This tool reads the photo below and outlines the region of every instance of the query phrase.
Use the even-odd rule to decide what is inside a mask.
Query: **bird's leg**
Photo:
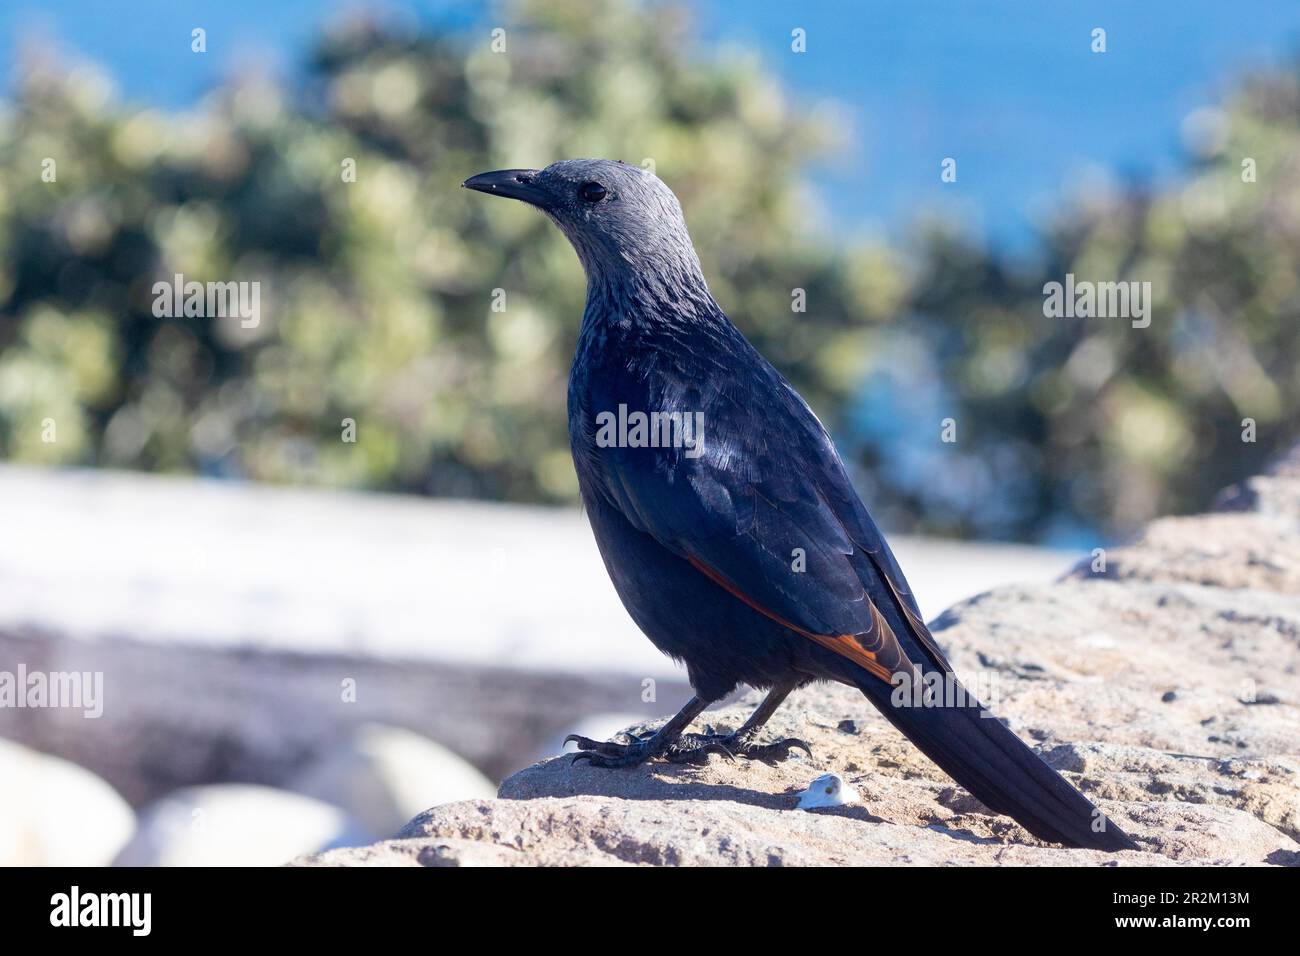
[[[797,687],[796,683],[774,686],[744,724],[732,734],[685,734],[664,754],[671,762],[703,762],[709,753],[721,752],[750,759],[778,762],[788,757],[792,749],[801,749],[811,756],[811,751],[807,743],[797,738],[787,738],[762,744],[752,741],[757,732],[775,712],[788,695]]]
[[[647,760],[665,753],[674,745],[684,730],[711,702],[697,696],[691,698],[679,712],[653,734],[643,738],[637,738],[627,734],[633,742],[627,744],[599,741],[573,734],[566,737],[564,743],[575,742],[581,752],[574,755],[573,762],[583,759],[588,760],[593,766],[613,768],[639,765]]]

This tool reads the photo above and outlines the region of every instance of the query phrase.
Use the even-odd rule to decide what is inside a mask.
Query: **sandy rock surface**
[[[836,686],[812,686],[795,694],[768,724],[770,734],[801,737],[814,752],[777,765],[712,756],[704,767],[654,763],[633,770],[605,771],[557,755],[504,780],[497,799],[446,803],[417,816],[394,840],[302,858],[304,865],[641,864],[835,865],[846,864],[1102,865],[1300,865],[1300,466],[1288,459],[1272,472],[1224,493],[1219,513],[1156,521],[1132,544],[1086,561],[1058,583],[1000,588],[954,606],[932,624],[965,683],[979,688],[994,711],[1139,842],[1143,850],[1112,855],[1045,845],[1008,818],[992,815],[888,725],[854,689]],[[796,811],[797,793],[823,772],[836,772],[861,793],[861,805]],[[721,731],[739,726],[758,696],[702,717]]]

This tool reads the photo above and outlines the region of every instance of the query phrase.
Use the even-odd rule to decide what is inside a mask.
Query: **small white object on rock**
[[[819,776],[813,781],[806,790],[800,793],[797,808],[806,810],[816,808],[841,806],[859,802],[860,796],[856,789],[836,774],[830,773]]]

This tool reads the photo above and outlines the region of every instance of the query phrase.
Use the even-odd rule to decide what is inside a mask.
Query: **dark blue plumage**
[[[890,701],[897,675],[951,674],[951,668],[923,621],[900,567],[860,500],[826,431],[796,391],[745,339],[710,296],[675,197],[659,179],[639,168],[601,160],[573,160],[541,170],[510,170],[473,177],[466,186],[527,201],[543,210],[570,238],[588,276],[588,298],[569,384],[569,434],[582,497],[609,575],[631,616],[658,648],[684,663],[697,697],[656,735],[626,745],[577,739],[592,762],[612,767],[722,747],[769,758],[780,745],[754,745],[752,735],[792,688],[824,678],[859,687],[896,727],[990,808],[1011,815],[1045,840],[1104,849],[1133,848],[1133,842],[981,706],[899,706]],[[699,442],[656,447],[604,441],[601,428],[619,408],[636,412],[676,413],[700,422]],[[743,730],[721,742],[681,732],[706,704],[724,696],[741,683],[773,691]]]

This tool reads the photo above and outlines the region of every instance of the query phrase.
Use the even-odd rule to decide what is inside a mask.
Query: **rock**
[[[289,789],[341,808],[376,840],[391,835],[427,806],[466,799],[493,797],[496,787],[473,766],[443,746],[404,728],[364,724],[344,743],[310,765],[291,783]]]
[[[1300,445],[1279,458],[1264,475],[1255,476],[1220,493],[1215,502],[1218,513],[1188,517],[1168,517],[1152,522],[1131,546],[1108,551],[1104,570],[1093,570],[1091,560],[1082,563],[1072,572],[1075,577],[1101,577],[1106,579],[1180,582],[1237,589],[1254,589],[1294,595],[1300,591]]]
[[[647,865],[758,866],[803,865],[850,866],[935,865],[1084,865],[1114,863],[1150,866],[1175,865],[1173,858],[1129,852],[1109,857],[1094,851],[1050,849],[978,836],[961,828],[896,826],[876,818],[867,807],[848,807],[817,811],[774,810],[723,799],[666,801],[624,800],[585,796],[527,801],[474,801],[442,806],[416,819],[395,839],[364,848],[331,851],[294,861],[301,866]],[[1179,827],[1199,833],[1225,825],[1218,811],[1187,806],[1172,814],[1156,812],[1151,819],[1152,826]],[[1233,837],[1249,841],[1251,856],[1263,852],[1270,839],[1264,826],[1242,816]]]
[[[1300,519],[1257,513],[1226,513],[1209,515],[1163,518],[1151,523],[1131,546],[1107,550],[1104,571],[1093,571],[1091,558],[1075,569],[1071,576],[1106,579],[1174,582],[1234,589],[1252,589],[1277,593],[1300,594],[1300,555],[1296,554],[1295,542],[1300,533]]]
[[[1136,838],[1146,852],[1113,854],[1064,849],[1039,841],[1008,818],[991,815],[882,720],[864,716],[862,737],[847,737],[836,730],[839,713],[868,706],[852,689],[828,685],[802,690],[796,708],[785,708],[774,717],[773,734],[804,736],[813,746],[816,760],[794,759],[778,766],[715,757],[699,768],[658,763],[627,771],[607,771],[555,757],[506,780],[497,800],[462,802],[436,807],[419,816],[393,839],[365,848],[335,850],[296,861],[300,865],[900,865],[1090,865],[1255,864],[1300,862],[1300,844],[1265,821],[1289,788],[1294,806],[1295,782],[1264,772],[1257,781],[1237,776],[1254,764],[1232,762],[1207,780],[1197,779],[1194,762],[1161,785],[1160,768],[1179,767],[1183,761],[1147,748],[1061,745],[1045,754]],[[860,805],[796,811],[800,792],[819,769],[831,769],[862,794]],[[744,718],[744,706],[709,713],[714,724],[731,727]],[[1258,786],[1257,794],[1219,794],[1215,806],[1200,801],[1223,785],[1235,790]]]
[[[127,802],[107,783],[88,771],[67,761],[34,751],[2,738],[0,742],[0,830],[0,866],[64,866],[87,867],[108,865],[130,837],[135,827],[135,816]]]
[[[1142,850],[1113,854],[1060,848],[1038,840],[1009,818],[993,815],[906,741],[852,688],[822,684],[801,689],[773,717],[764,733],[809,741],[813,758],[797,753],[780,765],[712,756],[700,766],[654,763],[614,772],[555,756],[505,779],[495,800],[451,803],[423,812],[393,839],[365,848],[335,850],[301,859],[301,865],[535,865],[539,864],[726,865],[976,864],[981,865],[1300,865],[1300,507],[1300,458],[1288,461],[1232,499],[1238,510],[1154,522],[1133,544],[1107,552],[1104,572],[1086,563],[1056,583],[1002,587],[957,604],[931,625],[963,680],[1019,735],[1135,838]],[[861,793],[861,804],[798,812],[795,804],[812,779],[831,772]],[[725,732],[741,724],[760,697],[754,693],[736,705],[708,711],[698,722]]]
[[[224,780],[281,787],[364,723],[399,725],[441,741],[496,781],[536,759],[540,747],[589,714],[624,710],[650,720],[665,706],[642,701],[648,679],[662,701],[681,700],[688,689],[683,672],[642,637],[620,603],[579,510],[280,487],[99,470],[39,469],[0,464],[0,500],[24,503],[6,513],[0,535],[0,661],[24,662],[32,669],[111,673],[105,719],[88,721],[71,712],[0,709],[0,735],[99,773],[137,807],[180,788]],[[903,538],[893,541],[929,613],[1005,580],[1049,580],[1068,568],[1072,556],[1043,548]]]
[[[1254,476],[1241,483],[1229,487],[1217,496],[1214,503],[1215,510],[1226,511],[1249,511],[1293,518],[1300,517],[1300,444],[1272,463],[1263,475]]]
[[[119,866],[274,866],[305,853],[366,842],[367,836],[338,808],[308,797],[261,786],[224,784],[180,789],[143,809],[136,834],[113,863]]]

